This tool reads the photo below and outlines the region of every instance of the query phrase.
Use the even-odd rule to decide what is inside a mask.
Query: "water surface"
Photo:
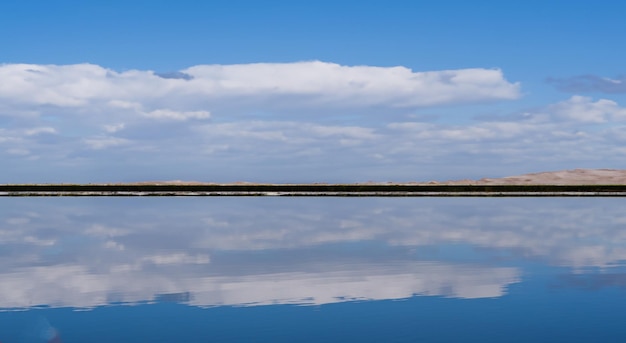
[[[626,305],[626,216],[621,198],[174,198],[0,198],[0,342],[48,342],[56,334],[65,342],[345,342],[450,342],[467,341],[560,342],[621,341],[626,332],[624,309]]]

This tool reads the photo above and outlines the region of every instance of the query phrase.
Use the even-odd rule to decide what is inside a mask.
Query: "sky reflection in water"
[[[473,339],[500,341],[582,341],[614,338],[626,333],[618,324],[623,318],[626,248],[624,200],[592,198],[0,198],[0,342],[34,341],[33,324],[44,320],[59,331],[64,342],[98,341],[289,341],[295,338],[307,341],[455,341]]]

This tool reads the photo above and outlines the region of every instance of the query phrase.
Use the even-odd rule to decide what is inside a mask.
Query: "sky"
[[[621,15],[626,11],[626,3],[615,1],[426,1],[188,1],[110,1],[104,2],[27,0],[2,4],[0,24],[0,183],[97,182],[127,182],[147,180],[188,180],[222,182],[306,182],[423,181],[491,177],[576,168],[622,168],[626,153],[626,51],[621,43],[626,24]]]

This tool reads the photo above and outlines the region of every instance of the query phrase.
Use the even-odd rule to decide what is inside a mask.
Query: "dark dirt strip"
[[[422,185],[400,184],[181,184],[21,184],[5,184],[0,186],[0,196],[626,196],[626,185]]]

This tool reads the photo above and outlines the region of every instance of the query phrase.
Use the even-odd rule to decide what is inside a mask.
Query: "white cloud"
[[[100,224],[95,224],[90,227],[84,231],[85,234],[90,235],[97,237],[110,237],[108,238],[124,236],[129,234],[130,232],[129,230],[121,228],[116,228],[107,226]]]
[[[5,222],[11,225],[20,225],[27,224],[30,222],[30,218],[26,217],[17,217],[13,218],[9,218],[5,220]]]
[[[167,119],[183,121],[190,119],[207,119],[210,117],[210,113],[207,111],[176,111],[165,109],[161,109],[148,112],[143,112],[143,115],[149,118],[160,119]]]
[[[134,181],[144,179],[189,179],[224,182],[234,181],[293,182],[418,181],[501,176],[550,169],[593,168],[619,168],[626,152],[623,147],[626,109],[612,99],[595,99],[578,96],[524,112],[511,110],[500,117],[479,112],[492,105],[483,105],[468,115],[463,107],[432,108],[428,106],[451,105],[512,99],[519,96],[519,85],[506,81],[499,69],[480,69],[418,72],[402,67],[344,66],[316,61],[310,62],[195,66],[176,73],[162,74],[136,70],[117,72],[94,65],[0,65],[0,79],[14,80],[10,87],[4,82],[0,88],[0,156],[11,165],[3,182],[91,182]]]
[[[19,155],[23,156],[30,155],[31,151],[27,149],[13,148],[9,148],[11,149],[7,149],[6,152],[11,155]]]
[[[56,134],[57,132],[56,128],[50,127],[37,127],[39,128],[27,129],[24,133],[28,136],[33,136],[35,135],[48,133],[49,134]]]
[[[103,126],[106,132],[110,133],[114,133],[123,129],[127,126],[126,125],[125,123],[118,123],[120,124],[105,125]]]
[[[141,103],[136,102],[117,100],[111,100],[107,102],[107,105],[112,108],[121,109],[129,109],[137,111],[141,111],[142,107]]]
[[[376,133],[374,128],[361,127],[357,126],[321,125],[310,123],[305,123],[281,121],[255,121],[249,122],[244,122],[222,123],[199,125],[193,129],[200,132],[204,135],[252,139],[264,141],[282,141],[287,142],[291,145],[295,145],[308,144],[323,141],[336,141],[341,138],[352,139],[358,141],[374,140],[381,137]]]
[[[214,65],[196,66],[182,71],[194,78],[188,83],[194,85],[194,91],[209,97],[224,96],[232,97],[253,96],[299,96],[314,103],[344,107],[361,107],[382,105],[392,107],[416,107],[492,100],[515,99],[519,97],[519,85],[510,83],[505,80],[501,71],[496,69],[469,69],[427,72],[416,72],[404,67],[341,66],[337,64],[314,61],[284,64],[268,63],[233,65]]]
[[[132,106],[138,102],[144,108],[162,107],[157,104],[179,105],[172,111],[185,109],[188,104],[210,106],[212,102],[229,101],[236,107],[243,102],[266,106],[268,97],[278,100],[287,96],[297,96],[300,101],[304,100],[311,104],[361,108],[369,106],[406,107],[440,105],[471,102],[515,99],[519,97],[519,85],[506,81],[501,71],[494,69],[470,69],[424,72],[414,72],[404,67],[343,66],[337,64],[314,61],[293,63],[269,63],[230,65],[200,65],[182,71],[192,79],[163,78],[152,72],[136,70],[117,72],[95,65],[88,64],[72,65],[42,65],[8,64],[0,65],[0,77],[3,81],[0,91],[0,98],[19,107],[46,105],[74,108],[92,106],[104,103]],[[211,107],[196,110],[210,111]],[[281,107],[284,103],[270,105]],[[297,107],[297,103],[290,104]]]
[[[83,142],[91,148],[96,150],[125,145],[129,144],[129,140],[121,138],[109,136],[98,136],[89,138],[83,140]]]
[[[596,123],[603,123],[609,121],[622,121],[626,120],[626,108],[620,107],[616,102],[605,99],[601,99],[594,102],[590,97],[574,96],[567,100],[556,104],[549,107],[548,110],[557,116],[566,120],[570,120],[579,122]]]
[[[146,256],[142,258],[142,262],[148,262],[159,265],[167,265],[174,264],[172,265],[183,264],[208,264],[210,261],[210,257],[204,254],[200,255],[193,256],[183,253],[175,253],[171,254],[165,254]]]

